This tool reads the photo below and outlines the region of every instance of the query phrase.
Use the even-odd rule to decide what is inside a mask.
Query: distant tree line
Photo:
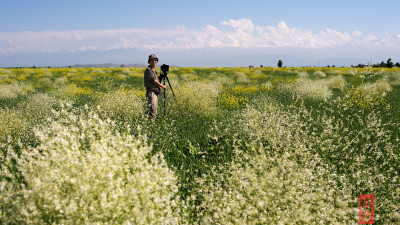
[[[368,64],[358,64],[357,66],[351,65],[351,67],[355,67],[362,68],[366,67],[383,68],[388,68],[399,67],[400,69],[400,62],[394,63],[390,57],[386,62],[383,61],[380,63],[370,65]],[[279,58],[277,65],[280,68],[284,67],[283,66],[283,61],[280,59]],[[328,65],[324,67],[331,67],[335,68],[337,66],[333,65]],[[254,68],[254,66],[253,65],[249,65],[249,68]],[[261,68],[265,66],[261,65],[260,65]],[[307,65],[306,67],[308,67]]]
[[[356,65],[358,66],[353,66],[352,64],[352,68],[353,67],[363,68],[369,66],[376,68],[387,68],[400,67],[400,63],[399,62],[395,63],[393,63],[391,58],[390,58],[385,62],[383,61],[380,63],[370,65],[360,64]]]

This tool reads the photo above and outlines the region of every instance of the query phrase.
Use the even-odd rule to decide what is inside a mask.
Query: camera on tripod
[[[169,71],[169,65],[164,64],[161,66],[161,70],[164,74],[165,73]]]
[[[158,76],[159,80],[160,84],[165,77],[166,77],[167,73],[169,70],[169,65],[163,64],[161,67],[162,74],[161,72],[159,76],[159,78]]]
[[[166,81],[167,81],[173,95],[174,98],[175,96],[175,95],[171,85],[169,81],[169,79],[167,73],[169,70],[169,65],[164,64],[161,66],[161,70],[162,72],[158,78],[160,83],[163,82],[164,86]],[[164,116],[166,113],[166,89],[164,89]]]

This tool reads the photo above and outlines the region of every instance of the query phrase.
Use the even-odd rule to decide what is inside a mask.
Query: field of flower
[[[357,224],[359,217],[359,194],[369,194],[375,197],[375,224],[400,224],[400,69],[309,68],[172,68],[168,75],[176,97],[168,89],[165,116],[161,94],[159,115],[154,121],[145,116],[145,90],[143,86],[143,69],[135,68],[100,69],[96,68],[75,69],[71,68],[9,69],[0,68],[0,224]]]

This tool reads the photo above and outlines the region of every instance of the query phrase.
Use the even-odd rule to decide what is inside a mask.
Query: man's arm
[[[156,78],[153,83],[162,88],[166,89],[166,85],[162,85]]]
[[[145,75],[144,80],[145,78],[145,83],[148,82],[152,83],[157,86],[162,88],[166,89],[166,86],[161,84],[158,80],[157,77],[157,76],[153,71],[152,72],[150,68],[147,68],[145,71]]]

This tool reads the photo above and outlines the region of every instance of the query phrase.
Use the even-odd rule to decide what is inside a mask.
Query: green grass
[[[151,212],[184,224],[229,224],[297,223],[302,224],[333,223],[356,223],[358,219],[358,195],[363,194],[375,194],[375,223],[396,223],[400,221],[400,190],[399,185],[400,157],[400,85],[399,70],[337,68],[171,68],[169,76],[176,98],[168,91],[165,116],[162,95],[160,95],[159,114],[155,120],[146,118],[142,68],[100,69],[0,69],[1,158],[0,185],[0,223],[11,224],[15,221],[23,223],[109,223],[116,222],[157,223]],[[81,191],[93,180],[78,169],[86,165],[92,169],[108,160],[120,160],[106,172],[112,174],[93,195],[84,195]],[[122,197],[132,185],[130,176],[139,177],[143,174],[164,174],[156,178],[161,184],[153,184],[151,177],[142,177],[142,182],[155,189],[150,193],[139,189],[137,195],[144,203],[140,211]],[[133,149],[146,149],[148,164],[132,168],[127,160],[133,160],[127,140],[136,141]],[[61,151],[57,153],[65,158],[70,150],[79,156],[80,164],[59,161],[53,153],[59,144]],[[62,177],[42,182],[35,175],[44,169]],[[117,207],[111,208],[104,204],[121,201],[129,213]],[[59,173],[60,165],[70,167],[65,173]],[[107,178],[100,170],[92,173],[97,176]],[[76,200],[72,199],[74,195],[82,204],[68,205]],[[110,193],[110,186],[119,191],[115,196]],[[165,211],[156,205],[162,200]],[[82,179],[81,185],[75,186],[76,179]],[[73,188],[67,193],[64,184]],[[49,154],[48,160],[40,156]],[[118,155],[112,153],[120,148]],[[110,215],[121,215],[114,219]],[[121,172],[118,167],[127,169]]]

